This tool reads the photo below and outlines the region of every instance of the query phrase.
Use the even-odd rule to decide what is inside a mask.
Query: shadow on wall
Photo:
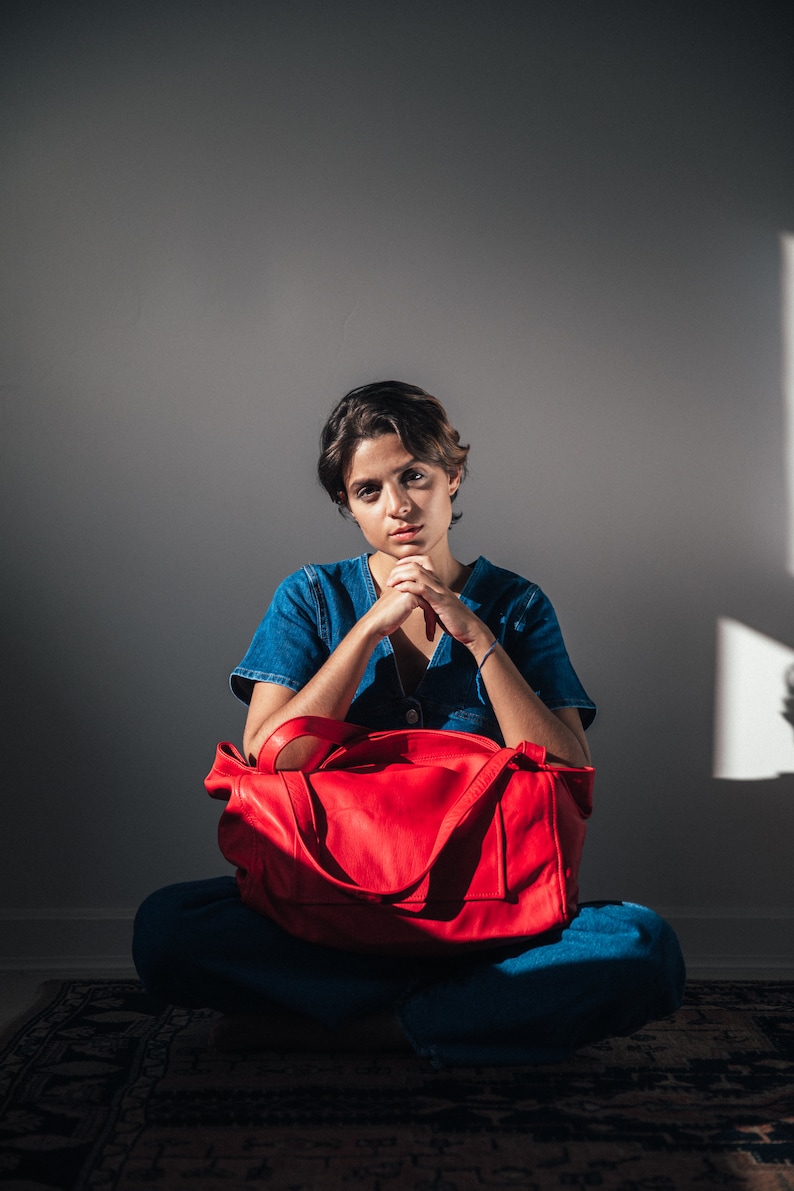
[[[717,655],[718,659],[714,777],[732,780],[769,779],[794,772],[794,650],[734,620],[723,618],[718,623]]]
[[[783,718],[794,728],[794,665],[786,673],[785,679],[787,690],[787,696],[784,700],[784,707]]]
[[[714,777],[731,780],[750,780],[792,776],[794,770],[794,649],[730,618],[720,618],[717,628],[717,660],[714,769]],[[794,578],[794,235],[783,235],[781,239],[783,382],[788,521],[787,573]]]

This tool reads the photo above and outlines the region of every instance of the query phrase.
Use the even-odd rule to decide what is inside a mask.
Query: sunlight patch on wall
[[[794,650],[732,619],[722,618],[718,621],[714,777],[736,780],[766,779],[794,773]]]
[[[781,237],[782,310],[782,374],[784,405],[785,462],[786,472],[788,518],[787,551],[787,571],[794,577],[794,235],[784,233]]]

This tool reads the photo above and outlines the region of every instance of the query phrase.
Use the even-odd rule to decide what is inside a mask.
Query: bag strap
[[[290,719],[281,724],[265,741],[258,755],[257,768],[261,771],[275,774],[277,760],[284,747],[303,736],[311,736],[331,744],[344,745],[368,733],[368,729],[357,725],[324,717],[314,716],[303,716]],[[323,745],[304,762],[303,769],[310,770],[316,768],[326,755],[328,750]]]
[[[280,775],[290,799],[299,839],[309,863],[323,878],[337,887],[365,900],[374,902],[400,898],[423,879],[434,865],[458,825],[475,806],[493,794],[496,782],[517,756],[526,755],[520,746],[516,748],[503,748],[489,758],[444,816],[428,859],[420,869],[398,887],[383,889],[365,889],[355,883],[338,878],[328,872],[312,853],[308,840],[314,836],[310,786],[305,771],[281,771]]]

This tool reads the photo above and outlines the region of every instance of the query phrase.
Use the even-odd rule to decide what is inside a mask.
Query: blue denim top
[[[281,582],[241,664],[231,673],[231,691],[248,704],[255,682],[263,681],[301,690],[377,598],[366,554],[330,564],[307,565]],[[503,743],[498,723],[470,651],[446,634],[442,635],[417,689],[408,695],[403,689],[390,639],[385,637],[375,647],[346,718],[373,731],[410,726],[473,732]],[[587,728],[597,709],[584,690],[570,662],[554,609],[545,594],[534,584],[480,557],[475,563],[460,597],[487,625],[535,692],[548,708],[577,707]]]

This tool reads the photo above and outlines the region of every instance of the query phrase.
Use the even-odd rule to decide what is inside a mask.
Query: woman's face
[[[353,454],[345,478],[348,507],[372,548],[396,559],[416,554],[430,554],[441,544],[445,549],[452,514],[451,499],[460,484],[459,471],[451,475],[442,467],[415,459],[406,449],[396,433],[360,441]]]

